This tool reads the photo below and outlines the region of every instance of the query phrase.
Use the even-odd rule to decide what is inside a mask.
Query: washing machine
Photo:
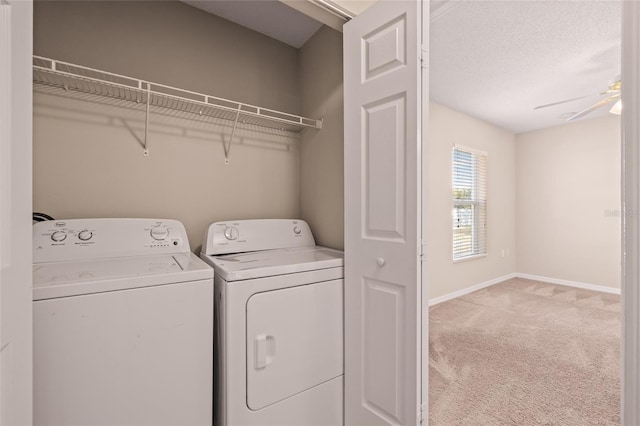
[[[188,239],[183,224],[174,220],[140,219],[84,219],[38,222],[33,228],[34,265],[33,269],[34,425],[210,425],[212,421],[213,331],[213,270],[190,251]]]
[[[201,257],[214,267],[216,319],[214,337],[215,358],[214,367],[214,424],[235,426],[254,425],[302,426],[313,425],[343,425],[343,252],[317,246],[308,225],[302,220],[245,220],[212,223],[209,227],[203,242]]]

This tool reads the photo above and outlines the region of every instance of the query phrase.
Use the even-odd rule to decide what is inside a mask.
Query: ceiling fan
[[[622,83],[619,77],[610,84],[607,90],[599,93],[598,95],[606,95],[608,96],[585,109],[568,117],[568,121],[572,121],[580,118],[588,114],[605,105],[615,102],[610,112],[616,114],[621,114],[621,89]],[[587,95],[585,96],[577,97],[535,107],[534,110],[540,109],[565,103],[571,102],[589,97],[594,95]]]

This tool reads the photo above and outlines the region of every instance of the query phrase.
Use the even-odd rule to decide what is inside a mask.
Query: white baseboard
[[[521,273],[512,273],[490,280],[441,296],[429,300],[429,306],[433,306],[438,304],[473,292],[502,282],[514,278],[520,278],[548,283],[573,287],[619,295],[621,294],[621,289],[603,286],[579,282],[560,279]]]
[[[480,283],[464,289],[431,299],[429,301],[429,306],[433,306],[440,303],[465,295],[481,289],[485,288],[516,277],[517,275],[516,273],[512,273],[497,278]]]
[[[573,287],[607,293],[620,295],[622,291],[618,288],[616,288],[585,283],[554,278],[521,273],[515,273],[516,277],[531,280],[544,282],[548,283]]]

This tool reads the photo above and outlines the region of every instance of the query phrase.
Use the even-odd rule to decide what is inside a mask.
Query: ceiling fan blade
[[[591,95],[587,95],[569,99],[564,100],[552,103],[537,106],[532,109],[536,110],[548,107],[562,104],[582,99],[592,96],[596,95],[594,94],[589,94]]]
[[[592,105],[586,109],[570,117],[567,121],[572,121],[582,117],[605,105],[610,103],[620,98],[620,94],[615,94],[604,99]]]

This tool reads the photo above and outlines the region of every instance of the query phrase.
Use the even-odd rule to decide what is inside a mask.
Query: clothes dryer
[[[179,221],[150,219],[86,219],[39,222],[33,226],[34,263],[33,270],[34,357],[34,425],[210,425],[212,421],[213,317],[213,270],[191,252],[184,227]]]
[[[214,267],[215,298],[216,310],[215,333],[214,424],[239,426],[248,425],[324,425],[343,425],[343,252],[317,246],[307,224],[300,220],[248,220],[212,223],[203,241],[201,257]]]

